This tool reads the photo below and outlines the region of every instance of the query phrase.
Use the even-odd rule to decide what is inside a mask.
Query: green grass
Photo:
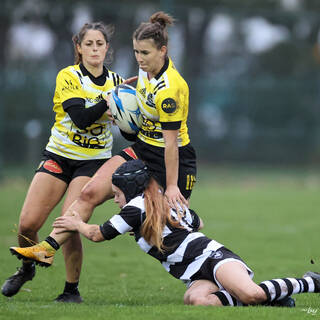
[[[204,233],[222,243],[240,255],[255,272],[255,281],[287,276],[300,276],[309,269],[320,270],[319,234],[320,180],[319,170],[286,168],[256,168],[202,167],[199,173],[198,181],[191,200],[191,207],[195,209],[203,219],[205,223]],[[10,299],[0,295],[0,319],[56,319],[75,319],[79,320],[96,319],[272,319],[316,319],[320,317],[320,298],[318,294],[295,295],[297,308],[290,309],[262,307],[230,308],[195,307],[183,305],[184,284],[170,276],[157,261],[143,253],[128,234],[110,242],[92,243],[83,239],[85,256],[80,285],[81,294],[85,302],[80,305],[70,305],[58,304],[51,302],[63,290],[65,273],[62,253],[57,254],[53,266],[47,269],[37,268],[37,274],[32,282],[27,282],[20,293]],[[10,174],[0,184],[1,230],[0,243],[0,284],[12,273],[19,264],[16,258],[10,255],[8,247],[16,244],[15,226],[18,222],[19,212],[27,190],[29,177],[26,180]],[[101,223],[119,210],[113,203],[109,202],[97,208],[91,220],[92,223]],[[59,207],[52,214],[40,233],[41,240],[49,233],[53,219],[59,215]],[[311,258],[315,261],[315,265],[310,265]]]

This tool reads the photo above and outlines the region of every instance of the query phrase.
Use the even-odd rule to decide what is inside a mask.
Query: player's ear
[[[161,55],[164,57],[166,57],[167,53],[167,47],[166,46],[162,46],[160,49]]]
[[[77,50],[79,54],[83,54],[82,53],[81,45],[80,44],[76,44]]]

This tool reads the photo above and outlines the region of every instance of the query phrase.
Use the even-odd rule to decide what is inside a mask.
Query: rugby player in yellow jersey
[[[89,219],[95,207],[113,196],[111,178],[114,171],[123,163],[130,160],[139,158],[147,164],[152,174],[165,191],[165,196],[171,208],[187,205],[195,181],[196,171],[196,156],[188,135],[187,123],[189,96],[189,90],[187,84],[175,68],[171,60],[168,56],[168,35],[166,25],[173,25],[173,18],[164,12],[157,12],[151,16],[149,22],[142,23],[133,34],[133,45],[135,56],[140,68],[137,83],[137,98],[144,120],[142,127],[137,136],[135,143],[107,161],[96,173],[83,189],[77,200],[69,208],[65,214],[71,216],[75,210],[86,223]],[[20,248],[14,247],[10,248],[11,252],[19,257],[30,259],[43,266],[48,266],[52,264],[55,252],[70,236],[70,232],[62,232],[58,228],[54,228],[49,237],[37,245],[27,248]]]
[[[105,58],[108,51],[111,32],[110,27],[100,22],[85,24],[73,38],[75,53],[75,64],[62,69],[57,75],[55,92],[53,100],[54,104],[55,120],[49,141],[43,153],[43,157],[31,183],[20,216],[18,242],[21,247],[31,246],[30,241],[38,242],[38,232],[52,211],[61,200],[64,195],[66,195],[62,209],[62,215],[66,212],[67,208],[76,200],[85,185],[101,165],[111,158],[112,140],[112,135],[110,131],[111,123],[106,112],[107,104],[103,97],[123,80],[119,75],[107,69],[104,65]],[[64,302],[81,302],[81,298],[77,288],[82,264],[82,248],[79,236],[74,233],[64,247],[64,252],[66,267],[66,281],[64,293],[55,300]],[[35,276],[35,265],[30,261],[24,261],[22,267],[2,285],[2,293],[6,296],[12,296],[16,294],[24,283]]]

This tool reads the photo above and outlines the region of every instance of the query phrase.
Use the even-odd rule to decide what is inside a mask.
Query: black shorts
[[[108,159],[84,160],[75,160],[63,157],[48,151],[44,150],[42,159],[36,171],[37,172],[43,172],[47,173],[64,181],[68,184],[72,181],[75,177],[82,176],[92,177],[95,173]]]
[[[164,158],[164,148],[150,145],[140,140],[120,152],[119,155],[127,161],[138,158],[144,161],[148,166],[153,176],[164,189],[166,189],[166,172]],[[191,193],[196,180],[196,156],[194,148],[189,144],[179,148],[179,167],[178,186],[182,194],[186,199],[190,198]]]
[[[208,280],[216,284],[219,288],[223,288],[221,284],[217,280],[215,275],[218,268],[223,264],[227,262],[233,261],[237,261],[243,264],[246,268],[251,278],[253,277],[253,272],[244,262],[241,258],[230,250],[222,246],[219,250],[213,251],[210,255],[204,262],[200,268],[195,274],[191,276],[191,280],[187,282],[187,286],[191,286],[192,282],[199,280]]]

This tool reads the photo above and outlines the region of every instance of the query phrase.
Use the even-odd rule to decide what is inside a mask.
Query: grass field
[[[202,167],[199,173],[197,184],[192,197],[191,205],[203,219],[205,224],[204,233],[223,243],[242,257],[255,272],[255,282],[277,277],[294,276],[298,277],[308,270],[320,271],[319,228],[320,188],[320,170],[281,168],[209,168]],[[75,319],[79,320],[98,319],[277,319],[320,319],[320,294],[308,294],[296,295],[296,308],[292,309],[261,307],[233,308],[193,307],[183,305],[184,285],[167,274],[159,263],[142,252],[131,237],[126,235],[109,242],[93,243],[83,239],[85,256],[80,286],[80,291],[85,303],[78,305],[55,304],[51,301],[62,292],[64,284],[64,265],[61,253],[57,254],[54,265],[47,269],[37,268],[37,275],[32,282],[27,282],[22,291],[12,299],[0,296],[0,319],[22,319],[26,320],[55,319]],[[15,227],[28,185],[28,179],[22,179],[17,175],[8,174],[0,184],[0,209],[1,213],[0,238],[0,284],[19,266],[18,260],[9,254],[8,247],[16,244]],[[110,202],[97,208],[91,222],[100,223],[119,211],[115,205]],[[49,220],[40,232],[41,240],[50,232],[52,220],[60,213],[58,207],[52,214]],[[311,266],[310,259],[316,262]]]

